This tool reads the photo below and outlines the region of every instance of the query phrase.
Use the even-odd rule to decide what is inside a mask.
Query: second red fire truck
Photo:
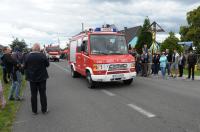
[[[80,75],[85,76],[88,82],[89,88],[94,88],[98,82],[122,81],[123,83],[128,85],[132,83],[133,79],[136,77],[135,62],[135,58],[128,53],[128,47],[124,35],[116,31],[117,30],[109,27],[107,28],[97,28],[94,30],[90,29],[89,31],[83,32],[75,36],[70,40],[69,51],[69,63],[71,67],[71,73],[72,77],[76,77]]]
[[[52,61],[58,61],[59,63],[60,55],[60,48],[57,44],[56,46],[48,45],[49,46],[45,47],[44,51],[45,51],[47,58]]]

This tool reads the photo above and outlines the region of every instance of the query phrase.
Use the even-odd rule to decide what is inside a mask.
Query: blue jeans
[[[13,95],[15,91],[15,98],[18,98],[19,96],[19,85],[18,81],[13,81],[12,79],[11,91],[10,89],[9,99],[12,98],[13,98]]]
[[[167,67],[166,67],[168,74],[169,76],[171,72],[171,63],[167,63]]]
[[[22,75],[20,71],[16,71],[17,79],[17,80],[19,84],[19,90],[20,90],[22,83]]]
[[[159,68],[159,64],[155,63],[154,63],[153,67],[154,71],[153,69],[154,75],[158,74]]]
[[[20,89],[22,81],[22,76],[20,71],[16,71],[17,80],[13,80],[12,76],[11,79],[12,77],[12,83],[10,92],[9,97],[10,98],[8,99],[13,98],[14,94],[15,91],[15,98],[19,98],[20,96],[19,97],[20,93]]]
[[[166,67],[160,67],[161,69],[161,71],[163,79],[165,79],[166,69]]]

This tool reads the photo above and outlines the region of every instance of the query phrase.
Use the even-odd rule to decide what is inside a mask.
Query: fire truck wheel
[[[126,85],[130,85],[132,83],[133,79],[129,79],[127,80],[123,80],[123,83]]]
[[[86,77],[88,84],[88,88],[92,88],[91,89],[95,88],[96,83],[92,80],[90,72],[87,71],[86,76]]]
[[[71,76],[74,78],[78,77],[78,73],[75,71],[74,70],[72,66],[71,68]]]

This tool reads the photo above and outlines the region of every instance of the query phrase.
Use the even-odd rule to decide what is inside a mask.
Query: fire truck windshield
[[[103,55],[107,54],[105,55],[114,54],[128,54],[128,51],[125,39],[125,37],[121,35],[109,35],[111,34],[105,35],[106,34],[102,35],[91,35],[90,38],[90,46],[91,54],[96,55]]]
[[[59,50],[59,47],[46,47],[46,51],[49,52],[59,52],[60,48]]]

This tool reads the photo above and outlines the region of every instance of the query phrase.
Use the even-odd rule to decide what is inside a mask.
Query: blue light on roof
[[[113,32],[117,32],[117,29],[115,28],[113,28]]]
[[[101,31],[101,28],[96,28],[95,31]]]
[[[115,28],[101,28],[97,27],[94,31],[99,32],[117,32],[117,29]]]

